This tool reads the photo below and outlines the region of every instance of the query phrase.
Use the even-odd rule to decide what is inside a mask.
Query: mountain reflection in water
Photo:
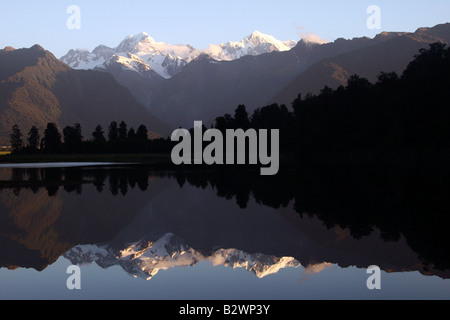
[[[156,171],[144,166],[122,166],[54,168],[0,168],[0,267],[43,270],[63,256],[75,264],[95,262],[104,269],[117,264],[134,277],[150,279],[159,271],[178,266],[191,266],[205,260],[214,264],[246,269],[261,277],[278,272],[281,268],[295,268],[303,264],[311,273],[333,263],[342,267],[356,266],[364,268],[375,264],[387,272],[418,271],[425,275],[434,275],[448,279],[450,266],[449,234],[446,229],[450,221],[450,184],[447,176],[414,172],[363,170],[352,168],[310,168],[301,171],[281,172],[275,177],[260,177],[257,172],[231,171]]]

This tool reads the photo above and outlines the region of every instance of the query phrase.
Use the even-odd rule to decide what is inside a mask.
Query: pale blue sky
[[[300,32],[313,33],[322,38],[332,41],[339,37],[350,38],[358,36],[373,36],[382,31],[414,31],[419,27],[431,27],[440,23],[450,22],[450,0],[411,1],[391,0],[306,0],[229,0],[217,1],[195,0],[186,1],[176,0],[167,1],[143,0],[69,0],[28,0],[6,1],[1,0],[0,5],[0,47],[11,46],[16,48],[29,47],[37,43],[51,51],[59,58],[72,48],[83,48],[91,50],[100,44],[115,47],[128,35],[146,31],[156,40],[174,44],[191,44],[200,49],[206,48],[210,43],[218,44],[228,41],[238,41],[256,30],[270,34],[281,40],[300,40]],[[69,30],[65,24],[70,15],[65,12],[69,5],[78,5],[81,10],[81,30]],[[369,30],[366,25],[366,21],[369,16],[366,11],[369,5],[378,5],[381,10],[381,30]]]

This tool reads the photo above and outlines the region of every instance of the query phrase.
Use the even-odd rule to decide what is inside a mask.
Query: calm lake
[[[352,168],[324,168],[280,173],[273,177],[261,177],[258,172],[232,171],[160,171],[137,165],[84,164],[14,165],[0,167],[0,299],[140,299],[163,300],[288,300],[311,299],[450,299],[450,178],[437,174],[393,171],[359,170]],[[67,270],[72,265],[79,266],[81,289],[69,289],[66,282],[71,275]],[[369,266],[379,266],[381,289],[368,290]]]

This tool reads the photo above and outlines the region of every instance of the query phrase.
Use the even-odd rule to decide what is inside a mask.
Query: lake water
[[[240,171],[216,172],[193,171],[185,172],[156,171],[144,166],[93,164],[79,166],[45,165],[0,168],[0,299],[139,299],[162,300],[283,300],[326,299],[449,299],[450,295],[449,204],[450,184],[446,178],[438,175],[391,172],[381,175],[377,172],[340,168],[283,172],[274,177],[261,177],[257,174]],[[381,289],[369,290],[367,268],[374,265],[380,268]],[[79,266],[80,289],[69,290],[66,282],[71,275],[67,270],[72,265]]]

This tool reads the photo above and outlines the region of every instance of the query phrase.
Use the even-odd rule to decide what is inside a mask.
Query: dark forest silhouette
[[[294,171],[286,171],[272,177],[260,177],[258,173],[240,172],[233,174],[226,170],[217,170],[206,173],[191,171],[177,171],[174,176],[181,188],[187,183],[201,189],[213,188],[218,196],[235,202],[240,208],[245,209],[251,199],[262,205],[277,209],[291,207],[301,216],[318,217],[328,229],[338,226],[349,231],[350,236],[359,240],[378,230],[385,241],[397,241],[402,237],[406,238],[408,245],[423,258],[424,264],[432,264],[436,268],[442,270],[450,270],[450,261],[448,256],[450,241],[448,229],[450,222],[450,185],[449,174],[443,174],[438,170],[430,170],[419,172],[396,168],[391,169],[359,167],[352,165],[333,165],[312,166]]]
[[[450,49],[441,43],[433,43],[429,49],[422,49],[401,76],[393,72],[381,72],[376,83],[372,84],[366,79],[357,75],[350,76],[346,87],[341,86],[334,90],[325,86],[318,95],[306,94],[303,98],[300,94],[292,104],[292,112],[284,105],[274,104],[258,109],[249,117],[242,105],[236,111],[234,116],[227,114],[216,119],[216,128],[223,130],[244,127],[275,129],[280,129],[280,152],[285,155],[293,155],[297,161],[319,162],[376,162],[405,163],[414,165],[434,161],[447,161],[450,155],[450,77]]]
[[[161,138],[157,139],[148,139],[149,133],[146,125],[140,125],[136,131],[133,127],[127,130],[127,124],[122,120],[119,126],[116,121],[112,121],[108,128],[106,133],[102,126],[98,125],[92,133],[90,139],[84,139],[81,125],[77,123],[72,126],[63,127],[62,134],[55,123],[48,123],[42,139],[35,125],[30,130],[27,137],[28,144],[24,143],[23,135],[19,127],[15,124],[10,137],[11,147],[14,154],[87,154],[110,153],[169,153],[172,146],[172,142]]]

